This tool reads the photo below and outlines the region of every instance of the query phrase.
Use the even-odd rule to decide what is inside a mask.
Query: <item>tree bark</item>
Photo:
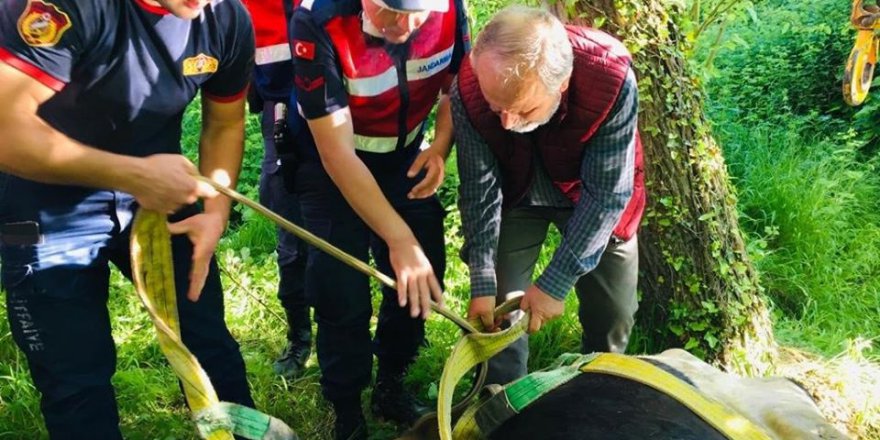
[[[648,207],[639,235],[640,247],[640,290],[642,295],[637,326],[648,339],[643,349],[654,351],[676,346],[742,373],[761,374],[767,371],[775,357],[776,346],[771,323],[757,273],[749,259],[738,223],[735,190],[731,184],[720,148],[711,135],[701,102],[705,96],[685,57],[688,44],[677,23],[684,13],[677,5],[665,6],[662,0],[575,0],[555,3],[552,7],[564,20],[601,29],[621,39],[633,54],[640,95],[639,125],[644,148]]]

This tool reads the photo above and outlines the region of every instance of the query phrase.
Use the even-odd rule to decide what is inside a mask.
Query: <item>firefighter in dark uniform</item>
[[[192,177],[197,172],[235,184],[243,152],[244,102],[254,51],[253,30],[247,11],[238,0],[40,0],[8,0],[0,10],[0,130],[0,255],[8,316],[14,340],[26,356],[34,383],[42,396],[41,408],[51,439],[121,439],[114,389],[110,383],[117,363],[108,310],[109,262],[130,277],[129,236],[133,215],[139,207],[175,214],[169,218],[182,338],[208,374],[221,400],[253,406],[241,355],[224,322],[222,290],[213,251],[227,221],[231,202]],[[185,108],[201,90],[203,109],[199,169],[181,155],[181,121]],[[203,210],[193,205],[199,197],[206,197]]]

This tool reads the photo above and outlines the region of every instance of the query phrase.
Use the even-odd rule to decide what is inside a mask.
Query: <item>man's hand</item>
[[[404,308],[409,304],[411,318],[420,316],[423,320],[427,318],[430,312],[430,299],[441,305],[443,301],[443,293],[429,260],[417,242],[413,239],[398,245],[389,244],[389,258],[396,275],[399,305]]]
[[[445,160],[448,154],[448,149],[435,145],[421,151],[407,172],[407,176],[411,178],[416,177],[423,168],[427,172],[422,181],[415,185],[408,194],[408,198],[413,199],[419,199],[429,197],[435,193],[442,183],[445,175]]]
[[[529,324],[528,333],[535,333],[547,322],[560,315],[564,312],[564,302],[556,299],[547,294],[533,284],[527,289],[519,307],[524,311],[530,311],[531,315]]]
[[[141,159],[141,163],[124,189],[135,197],[141,207],[163,213],[172,213],[184,206],[194,203],[201,197],[210,199],[218,194],[210,185],[194,179],[198,172],[195,166],[183,156],[178,154],[155,154]]]
[[[486,332],[494,332],[499,330],[500,318],[496,321],[494,316],[494,312],[496,305],[496,300],[494,296],[484,296],[471,298],[467,315],[469,320],[479,318],[483,326],[483,330]]]
[[[221,215],[212,213],[205,213],[192,216],[179,222],[167,224],[171,234],[186,234],[193,244],[192,265],[189,277],[189,288],[187,296],[190,301],[196,302],[200,296],[208,274],[210,262],[217,244],[225,228],[226,221]]]

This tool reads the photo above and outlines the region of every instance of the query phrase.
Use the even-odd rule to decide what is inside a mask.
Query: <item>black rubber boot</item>
[[[304,265],[298,260],[280,267],[279,298],[285,311],[288,327],[287,338],[289,342],[280,356],[273,364],[273,369],[275,373],[288,379],[293,379],[302,373],[305,364],[311,353],[311,323],[309,307],[306,302],[303,283],[304,275]]]
[[[360,404],[360,398],[353,398],[332,403],[336,417],[335,424],[335,440],[367,440],[368,436],[368,432],[366,422]]]
[[[407,427],[411,426],[423,415],[430,413],[432,409],[420,401],[405,388],[400,374],[395,376],[379,376],[373,391],[371,401],[371,409],[375,417]]]
[[[289,341],[284,350],[277,360],[273,363],[273,369],[275,373],[287,379],[292,379],[298,376],[303,372],[305,364],[309,357],[311,352],[310,341]]]

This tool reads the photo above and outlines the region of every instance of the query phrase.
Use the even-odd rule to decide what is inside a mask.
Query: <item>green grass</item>
[[[831,356],[845,350],[849,340],[880,338],[880,253],[880,216],[878,162],[865,147],[876,129],[865,127],[865,120],[876,121],[876,109],[868,106],[857,114],[843,104],[839,89],[840,73],[854,37],[847,20],[849,7],[832,0],[819,0],[808,5],[772,0],[754,5],[754,14],[745,14],[727,25],[713,69],[707,72],[707,110],[739,195],[739,206],[750,252],[761,274],[762,284],[774,306],[777,335],[781,342]],[[697,59],[704,58],[714,44],[715,27],[698,42]],[[880,347],[875,343],[868,356],[880,356]]]
[[[241,346],[253,395],[260,410],[286,421],[304,439],[329,439],[332,426],[332,412],[320,395],[318,361],[313,355],[303,376],[293,381],[282,380],[273,374],[271,364],[283,346],[286,328],[281,307],[275,297],[277,278],[274,249],[275,229],[269,221],[241,206],[236,206],[230,222],[230,230],[222,239],[217,253],[223,277],[228,327]],[[109,306],[118,354],[117,372],[112,381],[117,391],[123,435],[131,439],[183,439],[196,438],[177,382],[155,341],[154,330],[132,287],[118,272],[113,271]],[[30,439],[47,437],[39,409],[39,396],[31,382],[25,359],[12,340],[7,319],[2,318],[0,325],[0,439]],[[448,266],[445,281],[448,294],[447,306],[463,316],[466,312],[469,284],[466,267],[457,256],[462,244],[459,215],[455,204],[458,182],[455,162],[448,162],[448,177],[439,194],[449,212],[445,222]],[[436,390],[443,363],[459,335],[457,327],[435,315],[427,324],[427,344],[407,380],[424,400],[436,400]],[[550,324],[547,331],[532,338],[533,353],[530,364],[541,367],[562,352],[575,350],[580,342],[574,297],[569,299],[567,316]],[[238,190],[256,199],[262,149],[257,118],[251,115],[248,119],[245,157]],[[195,161],[199,128],[199,104],[195,102],[184,117],[185,136],[182,140],[185,154]],[[377,439],[393,438],[396,432],[392,426],[371,420],[371,437]],[[541,258],[539,269],[548,262],[550,246]],[[374,308],[378,308],[378,286],[374,286]],[[553,233],[550,244],[558,242],[558,233]],[[467,379],[460,387],[459,393],[469,385]],[[368,389],[363,401],[368,402]]]
[[[880,182],[874,162],[861,161],[850,136],[823,137],[803,135],[812,119],[793,117],[787,126],[743,126],[727,120],[716,129],[732,175],[738,188],[744,228],[752,238],[750,248],[762,276],[762,283],[774,304],[777,315],[777,335],[784,343],[833,355],[845,349],[847,341],[860,337],[868,339],[880,337],[880,267],[880,207],[877,196],[880,192]],[[880,346],[875,346],[868,354],[880,355]]]

